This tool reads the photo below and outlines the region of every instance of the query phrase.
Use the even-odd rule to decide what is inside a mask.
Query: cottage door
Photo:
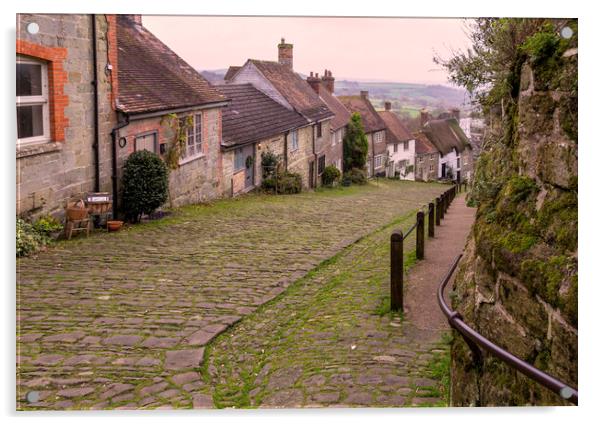
[[[245,188],[253,187],[254,183],[254,162],[255,164],[254,158],[253,145],[244,148],[243,155],[245,159]]]
[[[446,177],[446,164],[444,164],[446,163],[442,164],[441,169],[441,178],[445,179]]]

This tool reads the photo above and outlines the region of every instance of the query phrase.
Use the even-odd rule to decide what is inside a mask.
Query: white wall
[[[405,180],[415,180],[415,140],[408,140],[408,149],[404,151],[404,143],[397,143],[397,152],[395,152],[394,143],[388,143],[387,148],[389,155],[389,160],[394,163],[395,167],[387,168],[388,172],[391,168],[395,171],[400,171],[400,179]],[[409,165],[413,166],[413,171],[406,174],[405,169],[401,169],[399,163],[404,160],[407,160]],[[406,175],[402,175],[404,172]]]
[[[437,174],[439,179],[440,178],[446,177],[441,174],[442,169],[442,164],[446,163],[446,170],[451,168],[453,173],[453,178],[455,181],[456,175],[456,171],[462,168],[457,168],[457,161],[460,156],[455,150],[453,150],[444,156],[440,156],[439,161],[439,166]]]

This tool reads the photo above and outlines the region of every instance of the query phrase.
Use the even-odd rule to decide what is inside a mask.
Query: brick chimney
[[[369,92],[367,91],[362,91],[364,90],[360,91],[360,96],[364,99],[368,99],[369,97]]]
[[[124,16],[138,25],[142,25],[141,15],[139,14],[126,14]]]
[[[278,46],[278,62],[283,65],[286,65],[289,69],[293,70],[293,44],[285,43],[285,39],[282,37],[281,42]]]
[[[325,70],[324,74],[322,77],[322,81],[327,90],[332,94],[334,93],[334,85],[335,79],[332,75],[332,72],[329,70]]]
[[[420,121],[421,127],[424,127],[427,122],[429,121],[430,117],[430,115],[427,109],[425,108],[424,108],[420,110]]]
[[[310,76],[308,76],[306,80],[307,82],[319,96],[320,92],[321,80],[318,74],[318,73],[310,72]]]
[[[385,103],[384,101],[384,106],[386,111],[390,111],[391,109],[391,102],[387,101]]]
[[[459,123],[460,121],[460,109],[458,108],[452,108],[450,111],[452,117],[454,117]]]

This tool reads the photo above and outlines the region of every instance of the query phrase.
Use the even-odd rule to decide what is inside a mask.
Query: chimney
[[[458,108],[452,108],[450,111],[451,115],[459,122],[460,122],[460,109]]]
[[[420,110],[420,120],[421,128],[425,126],[425,124],[429,121],[430,117],[430,115],[427,109],[425,108],[424,108]]]
[[[320,90],[321,80],[317,73],[316,72],[314,76],[314,72],[310,72],[310,76],[307,77],[307,82],[318,95],[320,94]]]
[[[293,44],[285,43],[285,39],[282,37],[281,42],[278,46],[278,62],[282,65],[286,66],[292,70],[293,68]]]
[[[124,16],[138,25],[142,25],[141,15],[139,14],[126,14]]]
[[[386,111],[390,111],[391,109],[391,102],[387,101],[385,103],[384,101],[384,106]]]
[[[360,91],[360,96],[364,99],[368,99],[369,97],[369,92],[367,91],[362,91],[364,90]]]
[[[335,80],[333,76],[332,77],[332,72],[328,70],[325,70],[325,72],[323,76],[322,75],[322,80],[327,90],[332,94],[334,93],[334,84]]]

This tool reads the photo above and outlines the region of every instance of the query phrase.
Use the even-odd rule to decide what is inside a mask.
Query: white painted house
[[[387,177],[393,177],[398,175],[401,180],[415,180],[415,172],[416,166],[415,162],[416,154],[416,143],[413,137],[403,124],[399,115],[391,111],[391,102],[385,102],[385,111],[379,111],[380,116],[386,125],[386,137],[388,156],[388,163],[386,167],[386,173]]]

